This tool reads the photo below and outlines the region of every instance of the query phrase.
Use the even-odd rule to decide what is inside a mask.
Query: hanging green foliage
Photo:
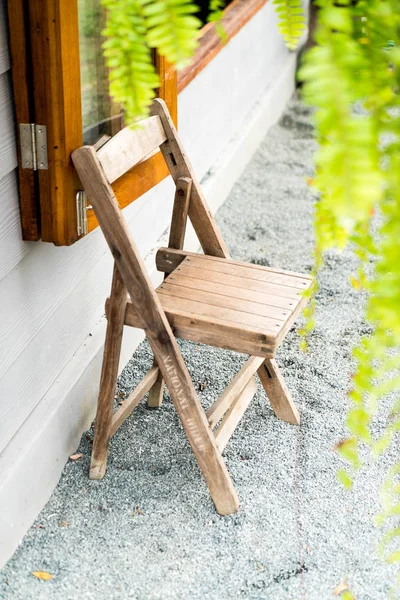
[[[148,45],[152,48],[157,48],[160,55],[167,57],[168,60],[179,68],[186,65],[197,47],[197,32],[201,25],[201,21],[194,16],[199,9],[194,3],[189,0],[141,0],[144,6],[143,10],[146,17],[147,35],[147,39]]]
[[[126,123],[131,123],[148,115],[148,108],[159,84],[159,80],[153,63],[152,48],[157,48],[157,52],[179,68],[186,64],[196,49],[198,32],[201,26],[200,20],[195,17],[198,7],[189,0],[100,0],[107,12],[107,21],[103,34],[106,39],[103,45],[107,66],[110,70],[110,93],[116,101],[123,104]]]
[[[301,0],[273,0],[279,19],[278,28],[287,46],[291,50],[296,49],[305,30],[305,18]]]
[[[355,286],[369,292],[365,318],[372,327],[372,333],[364,337],[354,352],[357,366],[350,395],[352,406],[347,417],[347,425],[350,436],[337,447],[350,466],[350,471],[341,470],[338,477],[346,487],[350,487],[354,470],[360,466],[360,445],[367,445],[375,453],[382,453],[391,444],[400,426],[400,88],[400,0],[320,0],[318,26],[315,38],[318,45],[308,52],[300,74],[304,84],[304,98],[317,108],[315,118],[319,148],[316,158],[316,174],[314,184],[321,196],[317,204],[315,220],[316,242],[314,276],[319,273],[325,249],[353,244],[360,260],[360,267],[351,280]],[[393,520],[400,515],[400,468],[398,464],[388,475],[382,494],[382,512],[380,522],[387,521],[390,530],[383,539],[381,548],[391,547],[386,557],[392,562],[400,560],[400,552],[392,548],[400,533]],[[377,438],[372,434],[374,417],[383,399],[390,401],[391,413],[384,433]],[[313,327],[311,304],[307,330]]]
[[[110,71],[110,95],[124,106],[125,118],[128,124],[147,115],[148,107],[154,95],[153,90],[160,84],[147,43],[147,24],[141,0],[130,0],[126,2],[122,0],[102,0],[102,4],[107,10],[107,23],[103,34],[106,39],[102,46],[107,65]]]
[[[110,93],[115,100],[124,106],[126,123],[131,123],[148,115],[148,108],[159,84],[158,78],[153,62],[152,49],[157,49],[158,53],[179,69],[187,64],[197,48],[199,32],[202,22],[195,16],[200,8],[190,0],[100,0],[107,13],[107,20],[103,34],[106,39],[103,45],[107,65],[110,71]],[[295,48],[304,30],[304,17],[300,0],[274,0],[279,16],[280,28],[289,47]],[[215,22],[216,30],[224,42],[227,38],[222,22],[225,0],[210,0],[208,22]]]

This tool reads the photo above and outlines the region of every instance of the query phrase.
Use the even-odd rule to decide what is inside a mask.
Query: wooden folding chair
[[[292,424],[299,424],[300,419],[274,358],[275,353],[305,302],[303,292],[312,284],[309,276],[232,261],[205,200],[163,101],[157,98],[152,105],[152,116],[140,122],[136,129],[126,128],[116,135],[97,152],[90,146],[84,146],[73,153],[72,158],[88,198],[91,203],[115,261],[110,299],[106,301],[107,327],[90,472],[90,478],[101,479],[105,474],[109,439],[148,391],[148,406],[160,406],[165,381],[218,512],[223,515],[235,512],[239,506],[239,501],[221,454],[256,391],[256,384],[253,375],[257,372],[277,417]],[[155,290],[116,201],[111,184],[128,170],[159,147],[176,184],[176,189],[168,248],[161,248],[156,255],[157,268],[166,274],[164,282]],[[176,341],[177,337],[249,354],[249,359],[207,413],[202,408]],[[115,414],[113,408],[123,328],[124,324],[144,330],[154,355],[154,365]],[[183,245],[187,215],[191,220],[205,255],[184,252]]]

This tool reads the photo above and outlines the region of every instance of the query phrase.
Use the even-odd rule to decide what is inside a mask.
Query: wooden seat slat
[[[274,333],[262,331],[254,327],[219,319],[215,317],[210,321],[208,317],[200,315],[195,316],[181,308],[176,307],[172,309],[165,309],[165,313],[170,324],[174,331],[174,335],[179,338],[232,350],[243,353],[258,356],[273,356],[276,345]],[[130,300],[127,302],[124,323],[128,326],[140,328],[141,323]],[[106,315],[109,315],[109,298],[106,303]]]
[[[282,285],[303,290],[308,287],[309,281],[305,279],[286,274],[285,272],[280,272],[261,269],[254,269],[247,265],[242,265],[229,260],[222,261],[210,260],[205,262],[201,255],[197,257],[187,257],[182,265],[190,265],[193,267],[201,268],[226,274],[235,275],[245,279],[249,279]]]
[[[237,287],[259,292],[263,292],[297,300],[301,295],[303,290],[299,289],[272,283],[243,278],[240,276],[227,274],[209,270],[205,268],[200,268],[189,265],[184,262],[168,277],[172,277],[176,273],[185,276],[195,277],[197,279],[202,279],[210,282],[223,283]]]
[[[235,299],[249,301],[283,309],[287,309],[294,310],[299,300],[288,298],[247,289],[228,285],[225,283],[212,282],[212,286],[208,281],[187,276],[181,276],[179,273],[175,272],[169,275],[165,281],[169,284],[196,290],[209,291],[211,286],[212,291],[218,294],[227,296]]]
[[[275,319],[238,311],[229,308],[216,306],[189,299],[170,296],[161,292],[158,295],[162,305],[165,310],[170,310],[179,309],[179,307],[184,307],[186,312],[190,313],[194,316],[199,315],[206,316],[211,322],[213,318],[217,318],[222,321],[227,321],[241,325],[249,325],[254,327],[260,331],[268,332],[273,334],[281,329],[284,323]]]
[[[290,310],[274,307],[268,305],[235,298],[228,295],[222,295],[217,293],[213,290],[202,291],[181,286],[166,282],[158,288],[158,292],[182,299],[194,300],[202,303],[219,307],[228,308],[244,313],[268,317],[275,320],[284,322],[291,314]]]
[[[209,254],[203,254],[195,253],[179,249],[162,247],[157,251],[156,258],[157,269],[168,273],[172,272],[186,258],[198,258],[205,261],[220,262],[224,263],[228,260],[230,264],[247,267],[256,270],[267,271],[274,273],[282,274],[309,281],[311,282],[312,280],[311,276],[283,269],[279,269],[265,266],[253,263],[248,263],[240,261],[236,261],[218,256],[214,256]]]

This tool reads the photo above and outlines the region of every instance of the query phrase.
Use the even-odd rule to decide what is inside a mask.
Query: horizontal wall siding
[[[10,60],[8,40],[7,21],[7,0],[0,0],[0,74],[1,74],[10,69]]]
[[[2,280],[20,261],[29,252],[29,244],[23,241],[21,235],[20,216],[18,194],[17,169],[14,169],[0,180],[0,209],[1,213],[0,234],[0,290],[2,285]]]
[[[104,301],[109,291],[112,268],[111,257],[100,231],[97,230],[73,246],[57,248],[50,244],[38,242],[25,243],[29,248],[27,253],[15,268],[1,281],[0,290],[0,382],[1,397],[0,408],[0,451],[9,441],[90,333],[90,329],[103,312]],[[155,241],[151,235],[160,236],[165,228],[165,220],[160,218],[160,198],[153,190],[146,199],[140,199],[125,211],[132,231],[143,255],[150,251]],[[165,208],[171,207],[173,195],[172,183],[168,181],[161,184],[166,198]]]
[[[7,175],[9,172],[17,167],[17,157],[16,148],[15,127],[10,73],[9,71],[0,75],[0,130],[1,134],[0,143],[0,179]]]

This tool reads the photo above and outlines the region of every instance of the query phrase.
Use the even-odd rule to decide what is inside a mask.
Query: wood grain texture
[[[211,427],[214,428],[229,408],[234,400],[240,395],[254,374],[264,361],[263,358],[251,356],[246,362],[230,383],[219,397],[213,404],[207,412],[207,417]]]
[[[252,355],[264,357],[273,357],[275,352],[275,344],[269,340],[267,335],[254,328],[216,319],[211,320],[207,317],[199,315],[195,316],[191,313],[181,309],[169,310],[164,306],[166,315],[176,337]],[[128,300],[125,318],[125,325],[140,328],[140,321],[134,310],[132,303]],[[105,307],[108,315],[108,300]],[[160,296],[161,303],[164,298]]]
[[[166,140],[165,134],[160,119],[156,116],[137,122],[134,127],[126,127],[111,138],[98,152],[98,157],[109,182],[112,183],[118,179],[155,150]]]
[[[30,50],[32,57],[34,80],[34,100],[35,122],[47,126],[49,170],[38,170],[42,240],[52,242],[57,245],[70,245],[77,240],[76,192],[81,188],[71,161],[71,152],[82,144],[82,122],[80,81],[78,10],[78,2],[67,3],[60,0],[31,0],[28,5],[29,9],[31,40]]]
[[[240,421],[250,402],[257,390],[257,385],[253,377],[249,380],[244,389],[236,398],[233,402],[215,433],[215,437],[218,448],[222,452]]]
[[[234,301],[238,299],[243,301],[245,306],[247,302],[257,303],[261,305],[267,305],[271,307],[276,307],[283,315],[287,309],[291,311],[295,304],[293,299],[266,293],[226,284],[226,282],[220,283],[213,281],[211,286],[208,281],[175,272],[168,276],[168,280],[165,285],[173,286],[177,286],[181,289],[187,289],[202,292],[210,292],[210,286],[213,294],[230,298]]]
[[[110,437],[114,434],[121,425],[130,415],[134,409],[145,395],[152,387],[157,380],[159,374],[159,370],[157,366],[153,366],[147,374],[143,378],[141,381],[131,393],[118,410],[112,417],[110,432]]]
[[[222,283],[216,285],[221,292],[215,291],[214,285],[207,284],[208,289],[203,291],[199,289],[192,289],[178,283],[174,276],[173,279],[166,282],[158,288],[159,293],[164,293],[171,297],[184,298],[205,304],[256,316],[266,317],[281,322],[285,321],[290,314],[290,310],[284,309],[270,305],[266,303],[245,300],[236,297],[236,289],[228,285],[228,290],[235,290],[231,297]],[[185,282],[185,277],[181,277],[180,282]],[[192,279],[196,282],[202,283],[202,280]]]
[[[183,262],[175,271],[173,275],[177,274],[183,277],[187,276],[198,279],[210,282],[221,283],[223,278],[227,285],[264,293],[292,299],[294,305],[300,300],[302,291],[292,287],[261,281],[243,278],[240,274],[234,275],[224,274],[222,279],[219,272],[211,271],[205,265],[204,268],[192,267]]]
[[[108,445],[111,434],[111,425],[116,383],[121,349],[125,310],[126,310],[127,296],[125,285],[116,265],[114,265],[113,277],[111,290],[109,312],[104,349],[98,401],[97,405],[96,422],[90,469],[90,479],[101,479],[105,476],[107,461]]]
[[[160,116],[167,137],[167,141],[160,148],[168,167],[175,182],[181,177],[187,177],[192,180],[192,184],[189,207],[189,217],[198,237],[204,252],[214,256],[228,257],[228,250],[208,207],[205,198],[189,161],[186,155],[166,106],[162,99],[154,99],[151,110],[152,114]]]
[[[12,74],[15,114],[17,124],[35,122],[34,109],[31,96],[33,87],[32,59],[29,42],[30,35],[26,15],[26,0],[14,0],[8,2],[8,10],[10,41],[10,47],[12,63]],[[36,241],[40,238],[40,215],[39,196],[36,182],[35,173],[31,170],[22,168],[20,151],[18,153],[19,190],[22,233],[23,240]],[[19,128],[17,128],[17,136],[19,136]]]
[[[138,315],[142,321],[148,340],[167,385],[192,448],[209,489],[217,510],[221,514],[229,514],[238,510],[239,502],[225,465],[215,443],[214,437],[192,383],[190,377],[167,319],[146,271],[145,266],[134,244],[123,218],[116,199],[103,173],[95,151],[89,147],[83,147],[73,153],[73,160],[90,201],[93,205],[101,227]]]
[[[164,388],[165,384],[164,379],[160,370],[157,365],[157,361],[155,359],[153,362],[153,368],[157,368],[157,375],[150,390],[149,389],[149,394],[147,403],[148,407],[153,408],[159,408],[162,404]]]
[[[209,63],[256,13],[259,9],[260,10],[268,0],[233,0],[224,11],[222,22],[226,35],[226,39],[222,40],[218,32],[214,23],[209,23],[204,26],[201,31],[201,36],[199,40],[199,46],[190,64],[179,72],[178,77],[178,91],[181,92]]]
[[[230,257],[221,258],[217,256],[190,252],[182,249],[178,249],[161,247],[157,252],[156,257],[156,261],[157,269],[163,272],[170,273],[174,270],[188,257],[188,262],[192,259],[196,261],[207,261],[208,268],[215,270],[223,270],[228,267],[225,259]],[[279,269],[238,261],[234,261],[230,259],[229,264],[260,272],[264,274],[268,273],[296,277],[294,278],[306,281],[311,282],[312,278],[308,275],[286,270]],[[302,285],[296,283],[296,287],[302,287]],[[258,278],[256,274],[254,278]]]
[[[273,342],[283,323],[275,319],[266,317],[251,313],[212,304],[204,303],[203,296],[196,300],[191,299],[174,295],[169,295],[168,292],[164,293],[164,288],[162,287],[158,290],[161,303],[164,308],[170,312],[180,311],[181,310],[192,314],[193,317],[200,316],[206,317],[217,327],[218,322],[225,321],[245,328],[248,326],[265,333]]]
[[[297,409],[292,400],[282,375],[279,369],[275,359],[267,359],[257,371],[258,375],[273,409],[277,417],[291,424],[300,425],[300,416]]]
[[[170,229],[169,240],[168,244],[170,248],[179,249],[183,249],[190,199],[192,183],[192,180],[186,177],[177,178],[176,184],[176,188]]]
[[[184,242],[191,191],[192,180],[185,177],[177,178],[170,229],[169,242],[169,246],[173,248],[182,249]],[[148,406],[153,407],[158,407],[162,404],[164,385],[164,381],[160,375],[155,385],[150,392],[149,397]]]

